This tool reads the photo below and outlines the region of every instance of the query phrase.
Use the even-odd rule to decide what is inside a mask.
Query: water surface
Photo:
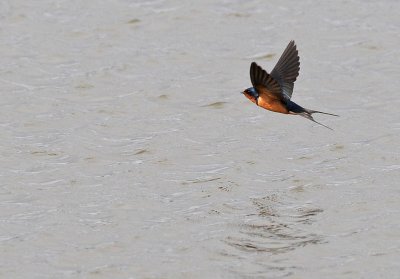
[[[4,0],[0,5],[1,38],[0,89],[1,94],[0,139],[1,164],[0,181],[0,277],[16,278],[395,278],[400,272],[399,180],[400,176],[399,142],[400,122],[398,110],[400,22],[398,1],[342,1],[316,5],[314,1],[293,2],[289,1],[208,1],[185,3],[181,1],[43,1],[39,3]],[[339,118],[317,115],[317,120],[334,128],[333,132],[300,117],[276,114],[257,108],[238,92],[250,86],[249,67],[253,60],[270,71],[291,38],[295,39],[300,53],[301,69],[292,99],[305,107],[340,114]]]

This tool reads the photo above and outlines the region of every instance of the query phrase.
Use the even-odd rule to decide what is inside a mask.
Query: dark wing
[[[289,43],[273,70],[272,69],[271,75],[279,84],[282,90],[282,94],[288,99],[290,99],[292,95],[295,81],[299,74],[300,66],[299,58],[297,49],[294,41],[292,39]]]
[[[258,88],[263,85],[267,90],[280,99],[283,99],[280,86],[276,80],[264,70],[254,62],[252,62],[250,69],[250,76],[253,87]]]

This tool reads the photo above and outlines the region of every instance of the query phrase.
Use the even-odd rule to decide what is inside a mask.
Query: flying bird
[[[318,113],[335,116],[339,115],[313,110],[304,108],[291,100],[295,82],[299,74],[300,67],[298,52],[294,41],[291,40],[270,74],[267,72],[254,62],[251,63],[250,72],[250,76],[253,87],[248,88],[242,92],[247,98],[258,106],[271,111],[286,114],[290,114],[299,115],[308,119],[320,125],[332,130],[330,127],[316,121],[311,114]]]

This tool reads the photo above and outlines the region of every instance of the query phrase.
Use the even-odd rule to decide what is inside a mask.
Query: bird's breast
[[[268,110],[280,113],[288,114],[289,112],[286,106],[281,100],[267,96],[263,95],[258,98],[258,106]]]

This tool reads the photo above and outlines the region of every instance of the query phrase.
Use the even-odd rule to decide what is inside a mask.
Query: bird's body
[[[300,66],[298,53],[294,41],[290,41],[288,45],[271,73],[269,74],[254,62],[251,64],[250,71],[251,80],[253,87],[246,89],[243,93],[247,98],[257,105],[265,109],[275,112],[286,114],[293,114],[300,115],[327,128],[330,128],[314,120],[312,116],[313,113],[321,113],[336,116],[338,115],[312,110],[306,109],[295,103],[291,99],[295,82],[299,74]]]
[[[287,114],[289,113],[289,111],[287,107],[282,101],[278,99],[272,94],[269,91],[265,90],[259,90],[259,92],[261,92],[257,102],[259,106],[265,109],[275,112]]]

